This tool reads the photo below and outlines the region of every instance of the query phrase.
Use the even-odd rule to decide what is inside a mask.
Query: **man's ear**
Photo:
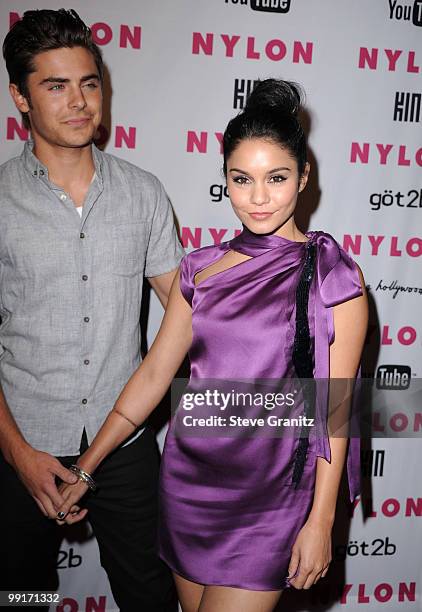
[[[300,179],[299,184],[299,192],[303,191],[307,183],[309,176],[310,169],[310,165],[309,162],[307,162],[303,173]]]
[[[9,86],[9,91],[17,109],[22,113],[28,113],[30,109],[29,103],[27,99],[19,90],[16,84],[12,83]]]

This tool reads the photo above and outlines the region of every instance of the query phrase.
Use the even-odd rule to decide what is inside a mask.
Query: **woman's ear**
[[[308,161],[305,165],[304,171],[300,179],[299,184],[299,192],[303,191],[307,183],[309,175],[310,169],[310,165]]]

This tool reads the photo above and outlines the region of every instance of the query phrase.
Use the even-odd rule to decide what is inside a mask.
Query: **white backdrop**
[[[102,49],[111,79],[111,102],[103,121],[110,136],[105,149],[153,172],[163,181],[176,212],[184,245],[189,249],[228,239],[239,226],[223,190],[219,138],[229,120],[241,107],[234,104],[235,92],[246,88],[247,81],[272,76],[298,81],[306,89],[312,178],[298,209],[303,229],[323,229],[333,234],[361,266],[370,289],[371,319],[364,368],[370,374],[381,365],[410,367],[412,379],[420,377],[421,360],[422,248],[422,144],[421,140],[422,0],[353,0],[325,0],[321,2],[299,0],[122,0],[117,4],[109,0],[73,1],[72,6],[92,28]],[[420,439],[405,438],[422,431],[421,412],[404,420],[400,395],[394,395],[390,417],[376,417],[376,427],[385,437],[372,439],[363,455],[367,478],[349,526],[341,528],[347,514],[346,498],[340,498],[335,560],[325,583],[308,593],[291,592],[284,601],[289,610],[422,610],[422,600]],[[84,542],[65,541],[59,560],[62,593],[66,598],[61,612],[115,609],[104,572],[99,566],[95,541]],[[21,152],[23,135],[19,116],[8,97],[6,70],[0,73],[0,163]],[[0,0],[0,32],[3,39],[11,22],[29,8],[60,8],[61,2],[47,0],[38,6],[28,0]],[[162,311],[153,297],[148,339],[153,340]],[[403,438],[393,440],[388,436],[400,421]]]

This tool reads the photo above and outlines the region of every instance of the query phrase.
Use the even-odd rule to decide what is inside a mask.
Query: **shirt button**
[[[82,398],[82,404],[85,405],[86,405],[88,401],[85,397],[83,400]]]
[[[44,176],[45,173],[44,170],[40,169],[39,172],[39,176]]]
[[[86,316],[85,318],[84,316],[84,322],[87,323],[90,321],[90,318]]]
[[[83,281],[87,281],[88,280],[88,276],[86,275],[82,275],[82,279]]]
[[[87,359],[85,359],[84,362],[85,365],[89,365],[90,361]]]
[[[80,238],[83,239],[85,238],[85,234],[84,233],[80,233]]]
[[[64,201],[68,198],[67,197],[65,194],[61,194],[60,197],[61,200]]]

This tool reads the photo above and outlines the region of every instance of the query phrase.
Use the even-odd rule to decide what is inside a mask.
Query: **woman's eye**
[[[247,177],[243,176],[235,176],[237,177],[233,177],[233,181],[237,184],[242,185],[247,183],[248,181]]]
[[[85,86],[90,89],[96,89],[98,87],[97,83],[91,82],[90,83],[86,83]]]
[[[275,183],[281,183],[285,181],[286,179],[287,178],[280,175],[275,175],[271,177],[270,180]]]

